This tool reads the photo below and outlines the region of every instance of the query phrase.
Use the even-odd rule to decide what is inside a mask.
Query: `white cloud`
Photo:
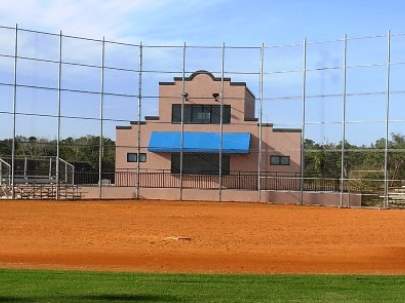
[[[49,0],[2,0],[0,3],[0,18],[5,25],[13,25],[17,22],[21,27],[25,27],[50,31],[55,32],[60,29],[69,34],[92,36],[100,37],[104,35],[111,39],[115,39],[124,37],[134,23],[131,17],[133,13],[149,12],[162,8],[176,1],[172,0],[161,0],[157,1],[143,0],[86,0],[82,1],[78,0],[57,0],[53,1]]]

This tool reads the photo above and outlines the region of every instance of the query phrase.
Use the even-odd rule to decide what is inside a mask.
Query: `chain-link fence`
[[[0,171],[3,198],[33,198],[26,186],[51,186],[49,198],[139,198],[261,201],[349,206],[401,207],[405,200],[405,88],[405,35],[391,33],[368,36],[347,36],[331,41],[309,41],[282,45],[266,44],[255,46],[161,45],[135,44],[43,32],[15,27],[1,26],[0,31]],[[69,191],[68,185],[74,189],[72,195],[60,193]]]

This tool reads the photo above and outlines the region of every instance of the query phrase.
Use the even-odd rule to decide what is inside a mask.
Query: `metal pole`
[[[389,184],[388,161],[388,155],[389,135],[390,101],[390,88],[391,66],[391,31],[388,31],[387,36],[387,62],[386,66],[387,70],[386,89],[386,116],[385,120],[386,126],[385,146],[384,153],[384,207],[389,208]]]
[[[49,168],[48,175],[49,183],[51,183],[52,177],[52,157],[50,157],[49,162]]]
[[[73,166],[71,166],[72,170],[72,181],[71,182],[73,186],[75,183],[75,167]]]
[[[12,158],[11,162],[12,168],[11,175],[12,197],[12,199],[15,199],[15,162],[16,140],[16,118],[17,84],[17,67],[18,45],[18,24],[16,24],[15,27],[15,38],[14,61],[14,72],[13,95],[13,125],[12,130],[13,134],[12,143]]]
[[[137,183],[136,198],[139,199],[140,197],[140,164],[141,140],[141,124],[142,96],[142,80],[143,58],[143,49],[142,42],[140,42],[139,51],[139,63],[138,84],[138,102],[137,106],[138,110],[137,137]]]
[[[58,102],[57,106],[58,110],[57,125],[57,132],[56,153],[56,200],[60,199],[59,198],[60,176],[60,146],[61,124],[61,95],[62,73],[62,42],[63,38],[62,31],[60,31],[59,36],[59,52],[58,75],[58,87],[57,102]]]
[[[27,157],[24,157],[24,179],[26,183],[28,183],[27,180],[28,180],[27,175]]]
[[[99,168],[99,199],[103,198],[102,197],[102,169],[103,147],[103,121],[104,115],[103,117],[104,95],[104,75],[105,53],[105,37],[103,37],[102,44],[101,68],[101,84],[100,101],[99,108],[100,130],[99,151],[99,162],[98,160]]]
[[[184,144],[184,106],[186,99],[185,83],[186,63],[186,43],[185,41],[183,46],[182,69],[182,81],[181,112],[181,131],[180,138],[181,142],[180,155],[180,196],[179,200],[182,201],[183,199],[183,160],[184,152],[183,154]]]
[[[259,90],[259,97],[260,101],[259,106],[259,135],[258,150],[259,148],[258,157],[258,161],[257,165],[258,165],[257,177],[258,199],[259,203],[261,200],[261,181],[262,159],[262,143],[263,137],[262,133],[263,111],[264,85],[264,43],[263,43],[260,50],[260,67]]]
[[[221,57],[222,55],[221,64],[221,84],[220,105],[220,138],[219,159],[219,200],[221,203],[222,199],[222,167],[223,145],[223,117],[224,95],[224,85],[225,63],[225,43],[223,43],[222,48],[222,52]]]
[[[343,91],[342,96],[343,94],[342,107],[342,131],[341,154],[341,164],[340,185],[341,189],[340,198],[340,207],[343,207],[344,191],[345,180],[344,182],[345,174],[344,166],[345,162],[344,159],[345,153],[346,131],[346,112],[347,90],[347,34],[345,34],[344,39],[343,65]],[[350,207],[350,199],[349,202],[348,207]]]
[[[300,200],[301,206],[304,202],[304,167],[305,163],[304,159],[305,153],[304,149],[305,147],[305,137],[306,115],[306,89],[307,67],[307,40],[305,37],[303,44],[303,68],[302,75],[303,79],[302,88],[302,120],[301,143],[301,159],[300,163],[301,173],[301,186],[300,184],[301,196]]]
[[[66,161],[65,163],[65,184],[69,183],[68,182],[68,166]]]

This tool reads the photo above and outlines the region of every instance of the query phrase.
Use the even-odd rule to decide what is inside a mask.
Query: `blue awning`
[[[219,153],[220,149],[220,140],[221,136],[219,132],[184,132],[183,152],[194,153]],[[152,152],[162,152],[173,153],[181,151],[181,131],[153,131],[150,138],[148,150]],[[245,154],[249,153],[250,139],[250,133],[244,132],[223,132],[223,147],[222,152],[229,154]]]

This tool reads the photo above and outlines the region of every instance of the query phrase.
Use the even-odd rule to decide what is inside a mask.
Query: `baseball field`
[[[0,302],[286,302],[363,302],[400,301],[405,295],[405,265],[405,210],[347,209],[287,206],[247,203],[143,201],[91,201],[87,202],[25,201],[0,202],[0,268]]]

